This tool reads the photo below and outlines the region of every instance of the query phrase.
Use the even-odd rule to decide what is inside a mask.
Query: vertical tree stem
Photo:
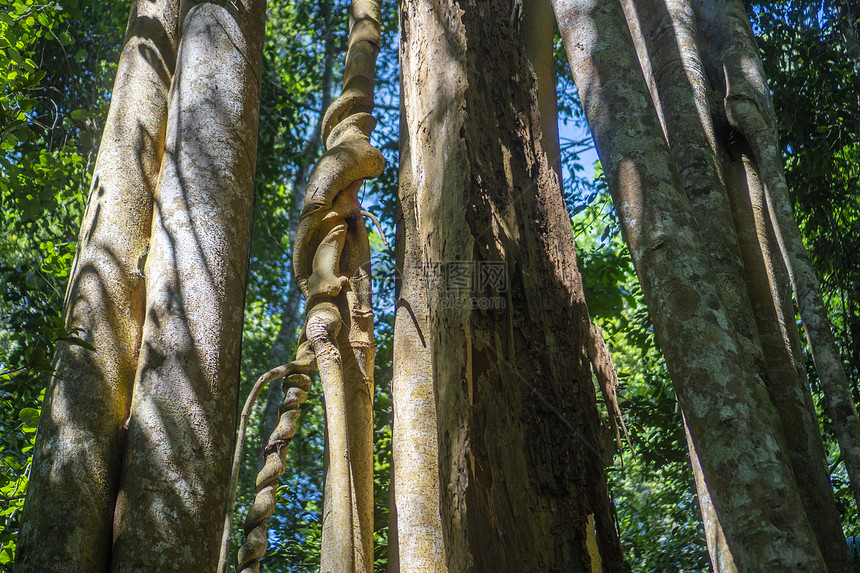
[[[133,1],[108,113],[65,301],[65,330],[95,348],[59,342],[52,377],[46,390],[17,551],[16,571],[101,572],[109,568],[114,506],[119,484],[127,422],[144,318],[144,264],[147,258],[154,191],[163,156],[167,115],[167,94],[176,63],[179,9],[177,0]]]
[[[234,439],[244,300],[253,197],[265,4],[262,0],[211,2],[193,0],[181,3],[182,29],[176,72],[171,88],[165,157],[156,192],[150,252],[144,272],[146,276],[146,317],[131,410],[128,443],[116,511],[112,563],[113,570],[216,569]]]

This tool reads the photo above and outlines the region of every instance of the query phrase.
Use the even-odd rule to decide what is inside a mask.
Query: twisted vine
[[[244,523],[246,541],[239,551],[237,572],[256,572],[267,548],[267,521],[274,511],[277,480],[284,472],[288,443],[295,433],[300,404],[304,402],[311,382],[306,373],[318,368],[325,400],[328,444],[321,570],[347,573],[372,570],[372,379],[374,355],[369,242],[358,194],[363,179],[380,176],[385,164],[381,153],[370,144],[370,135],[377,122],[372,115],[375,65],[381,41],[379,0],[353,0],[350,9],[350,32],[342,95],[327,109],[322,126],[327,150],[311,172],[298,228],[293,260],[294,274],[307,301],[307,314],[295,361],[263,375],[248,400],[254,399],[269,381],[285,375],[284,394],[279,423],[265,447],[265,463],[256,480],[256,499]]]

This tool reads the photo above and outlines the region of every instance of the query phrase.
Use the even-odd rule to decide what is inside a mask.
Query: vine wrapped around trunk
[[[294,272],[307,303],[307,316],[295,361],[283,368],[285,396],[281,409],[281,420],[265,447],[266,461],[256,480],[257,495],[245,523],[246,544],[239,551],[238,571],[259,571],[259,559],[266,553],[266,521],[275,509],[274,489],[277,478],[283,473],[286,448],[295,431],[297,408],[307,387],[306,372],[318,368],[325,399],[328,441],[323,519],[322,571],[372,571],[373,513],[372,409],[374,346],[371,302],[370,247],[358,195],[363,179],[380,176],[385,163],[381,154],[368,141],[377,121],[372,117],[375,64],[381,41],[379,0],[353,0],[350,9],[350,32],[342,95],[327,109],[322,128],[327,150],[310,175],[294,248]]]

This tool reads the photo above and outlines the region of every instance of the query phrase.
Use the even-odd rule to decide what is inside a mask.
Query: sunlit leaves
[[[37,105],[36,97],[43,97],[41,83],[46,75],[37,50],[41,42],[52,40],[66,45],[72,42],[69,35],[57,36],[60,26],[77,8],[76,0],[63,0],[59,2],[40,2],[36,0],[0,0],[0,81],[0,135],[0,151],[10,151],[22,140],[33,136],[29,124],[35,120],[34,111]]]

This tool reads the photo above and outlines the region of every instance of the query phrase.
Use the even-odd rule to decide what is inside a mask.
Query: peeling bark
[[[167,94],[175,65],[178,30],[178,2],[158,1],[134,1],[107,118],[65,301],[65,331],[95,347],[95,351],[60,341],[41,416],[29,487],[18,544],[16,571],[99,572],[109,568],[113,517],[132,388],[137,363],[144,309],[144,278],[142,272],[148,249],[153,195],[164,148],[167,113]]]
[[[699,458],[707,485],[739,571],[824,571],[824,564],[802,507],[793,476],[768,416],[759,417],[753,392],[762,384],[744,366],[743,346],[722,301],[710,258],[662,131],[620,6],[595,0],[553,0],[570,63],[607,178],[612,197],[654,322],[655,335],[663,352]]]
[[[570,223],[562,198],[559,180],[542,147],[541,117],[535,77],[525,51],[521,19],[523,3],[432,0],[413,0],[401,4],[401,60],[404,85],[419,86],[404,93],[405,121],[419,241],[431,273],[436,265],[501,263],[506,271],[502,284],[466,292],[436,284],[430,291],[429,333],[425,336],[432,349],[438,426],[442,523],[448,569],[454,571],[621,571],[621,558],[598,445],[598,414],[585,346],[589,325],[576,264]],[[503,308],[481,309],[471,304],[484,296],[504,300]],[[594,559],[595,537],[600,561]],[[588,525],[592,515],[597,533]]]
[[[165,158],[156,192],[150,251],[146,266],[146,317],[129,423],[127,451],[115,516],[112,570],[215,569],[228,481],[235,425],[244,294],[252,206],[265,4],[260,0],[233,3],[183,2],[177,71],[171,89]]]
[[[602,329],[593,323],[590,328],[587,346],[587,351],[594,375],[598,383],[606,407],[609,420],[609,427],[620,451],[622,446],[621,435],[622,429],[632,452],[633,448],[621,412],[617,397],[617,392],[619,385],[618,377],[608,348],[603,337]],[[607,463],[611,463],[613,453],[611,447],[607,447],[606,456],[608,460]]]

